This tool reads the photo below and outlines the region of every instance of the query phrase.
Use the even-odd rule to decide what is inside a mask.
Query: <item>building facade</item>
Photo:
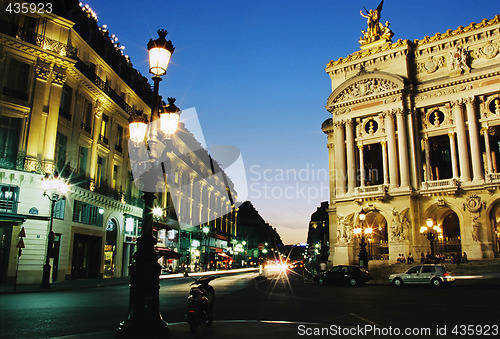
[[[0,281],[4,282],[17,276],[18,283],[40,283],[47,252],[50,204],[44,196],[40,183],[45,173],[57,173],[71,184],[70,192],[55,205],[53,228],[55,233],[54,248],[49,251],[53,281],[82,278],[115,277],[127,275],[137,238],[141,233],[142,206],[141,195],[133,180],[128,149],[128,119],[136,109],[151,113],[152,89],[146,78],[134,69],[115,36],[110,34],[107,27],[98,25],[97,17],[90,7],[71,1],[53,1],[50,10],[22,13],[6,10],[21,1],[8,1],[1,3],[3,15],[0,24],[0,173]],[[196,201],[193,196],[177,195],[175,205],[167,189],[158,195],[157,204],[163,211],[156,219],[154,227],[159,241],[158,248],[180,252],[182,232],[201,233],[200,215],[205,215],[210,231],[207,236],[214,252],[226,251],[228,239],[236,234],[235,206],[221,196],[233,189],[230,180],[208,181],[199,173],[220,170],[210,157],[173,152],[171,170],[177,182],[190,185],[200,198]],[[181,125],[181,135],[173,140],[176,149],[184,149],[197,140]],[[19,234],[24,227],[22,256],[18,257]],[[177,218],[178,205],[189,212]],[[167,258],[165,264],[179,265],[180,261]]]
[[[394,264],[399,254],[419,255],[430,251],[430,240],[419,231],[429,222],[440,229],[433,244],[434,252],[446,256],[466,252],[469,259],[498,258],[500,241],[500,148],[500,15],[491,19],[414,41],[402,40],[391,42],[392,32],[378,21],[379,15],[368,19],[373,21],[360,40],[361,50],[327,64],[326,71],[331,80],[332,92],[327,101],[326,109],[333,115],[322,124],[322,130],[327,134],[330,178],[330,259],[335,264],[358,263],[359,242],[353,230],[359,226],[369,227],[373,232],[367,247],[372,260],[387,260]],[[360,212],[367,214],[363,221],[359,219]]]
[[[330,245],[329,226],[329,217],[328,213],[329,205],[329,201],[323,201],[314,213],[312,215],[308,227],[307,241],[308,249],[312,248],[315,250],[310,250],[309,255],[310,259],[318,263],[327,262],[329,258]]]

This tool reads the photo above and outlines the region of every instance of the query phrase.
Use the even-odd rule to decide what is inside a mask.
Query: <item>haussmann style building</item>
[[[136,248],[137,237],[141,234],[142,206],[141,193],[133,182],[128,146],[128,119],[137,109],[150,115],[153,91],[147,79],[134,69],[115,36],[110,33],[105,25],[98,25],[97,17],[90,7],[73,0],[53,1],[43,10],[23,14],[6,8],[18,2],[9,0],[1,4],[0,39],[0,282],[13,281],[17,274],[17,283],[39,283],[42,278],[42,268],[49,255],[52,281],[85,278],[118,277],[128,275],[128,267]],[[173,196],[167,189],[157,196],[156,204],[161,210],[153,225],[159,253],[179,252],[182,257],[175,259],[167,255],[160,259],[160,263],[177,270],[181,264],[187,268],[201,265],[203,260],[215,263],[227,260],[226,252],[236,234],[236,197],[231,180],[224,175],[208,180],[216,172],[221,173],[222,169],[199,144],[191,133],[181,125],[173,142],[177,151],[172,153],[170,172],[177,186],[186,188]],[[53,175],[57,172],[71,184],[69,192],[55,203],[53,225],[54,239],[52,248],[47,251],[51,204],[43,194],[41,182],[46,173]],[[202,232],[202,226],[208,226],[208,232]]]
[[[413,41],[405,40],[391,41],[393,34],[387,24],[379,22],[381,8],[367,13],[368,27],[360,40],[361,50],[327,64],[326,71],[331,80],[332,90],[325,107],[332,115],[321,126],[327,137],[330,178],[330,260],[335,264],[357,264],[360,240],[355,228],[370,229],[371,233],[365,236],[370,259],[395,263],[399,255],[412,253],[414,259],[429,251],[432,239],[434,253],[448,257],[466,252],[469,259],[498,258],[500,246],[500,15]]]

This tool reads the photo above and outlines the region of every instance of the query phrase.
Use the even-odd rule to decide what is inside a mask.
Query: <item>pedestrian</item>
[[[468,261],[467,255],[466,252],[463,252],[462,261],[463,263],[467,263]]]
[[[424,254],[422,251],[420,258],[420,262],[423,264],[425,260]]]
[[[326,263],[322,262],[321,261],[319,268],[320,266],[320,271],[326,271],[327,267]]]
[[[413,264],[414,260],[412,255],[411,252],[409,252],[407,261],[409,265],[410,264]]]

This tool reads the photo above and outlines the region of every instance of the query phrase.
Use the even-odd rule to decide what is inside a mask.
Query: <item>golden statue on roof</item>
[[[360,9],[360,15],[367,19],[367,30],[362,30],[363,35],[359,41],[362,49],[371,47],[366,45],[378,42],[378,43],[373,45],[378,45],[382,44],[386,42],[390,42],[394,34],[389,28],[389,23],[387,20],[385,24],[380,23],[381,13],[383,5],[384,0],[382,0],[378,6],[375,10],[372,9],[368,10],[364,7],[365,15]]]

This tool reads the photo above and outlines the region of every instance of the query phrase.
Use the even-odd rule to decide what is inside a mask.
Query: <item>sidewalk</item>
[[[25,293],[45,292],[56,291],[74,290],[110,286],[125,284],[130,284],[130,276],[125,277],[101,279],[80,279],[55,282],[51,283],[50,289],[41,289],[39,284],[18,284],[15,291],[13,283],[8,283],[0,284],[0,294]],[[189,273],[190,278],[204,275],[217,275],[232,274],[236,273],[258,271],[257,267],[256,268],[240,269],[219,271],[197,272]],[[177,274],[172,274],[160,275],[160,280],[178,278],[184,278],[183,274],[179,273]]]
[[[54,282],[50,284],[50,289],[41,289],[39,284],[18,284],[15,291],[13,283],[5,283],[0,285],[0,294],[21,293],[46,292],[70,290],[75,290],[89,288],[127,284],[130,282],[130,277],[126,277],[102,279],[83,279]]]

